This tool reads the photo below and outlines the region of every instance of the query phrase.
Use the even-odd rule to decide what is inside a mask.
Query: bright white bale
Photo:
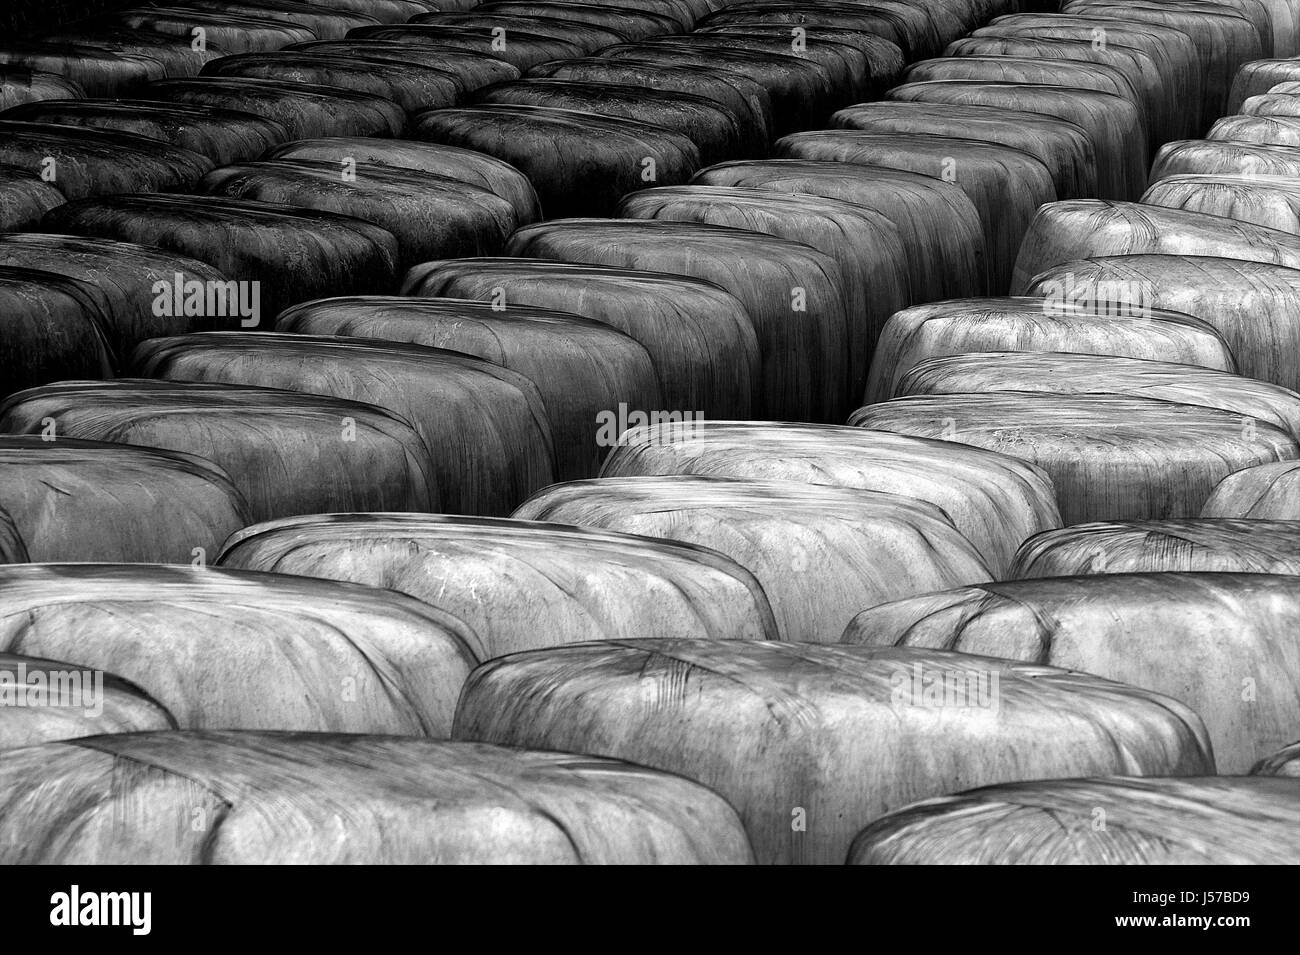
[[[612,756],[685,776],[707,785],[737,807],[760,863],[841,863],[855,834],[871,821],[908,802],[970,787],[1020,779],[1099,775],[1188,775],[1214,772],[1208,741],[1198,716],[1175,700],[1095,677],[979,656],[928,651],[746,641],[623,641],[530,652],[488,662],[473,673],[459,704],[453,738]]]
[[[1240,142],[1274,146],[1300,146],[1300,118],[1248,116],[1224,116],[1216,121],[1204,137],[1208,140],[1227,142]]]
[[[1300,576],[1273,574],[1158,573],[1154,574],[1117,574],[1010,581],[929,594],[871,608],[856,616],[843,635],[844,643],[871,646],[904,646],[1000,657],[1090,673],[1179,699],[1206,721],[1220,772],[1239,774],[1292,738],[1300,721],[1300,643],[1291,637],[1300,625]]]
[[[1103,355],[1052,353],[989,352],[977,354],[960,354],[930,359],[914,366],[895,388],[898,395],[1002,392],[1007,391],[1125,395],[1224,410],[1239,416],[1242,429],[1249,430],[1251,421],[1266,422],[1300,439],[1300,394],[1277,385],[1198,366]]]
[[[1061,526],[1052,483],[1041,470],[1014,458],[977,449],[848,427],[781,423],[709,421],[690,425],[660,425],[630,430],[606,461],[602,477],[685,474],[738,479],[791,481],[893,493],[938,506],[981,555],[995,576],[1002,573],[1022,540],[1044,529]]]
[[[81,737],[175,729],[176,724],[170,713],[138,687],[114,674],[76,666],[62,662],[0,651],[0,751]]]
[[[1166,254],[1133,254],[1084,259],[1063,263],[1038,276],[1027,293],[1097,304],[1121,315],[1142,315],[1154,308],[1172,309],[1190,314],[1212,325],[1229,345],[1242,375],[1300,390],[1300,364],[1291,357],[1300,352],[1300,269],[1262,262],[1214,256]]]
[[[1022,295],[1048,270],[1079,259],[1138,254],[1164,254],[1210,256],[1268,263],[1293,268],[1300,267],[1300,236],[1249,222],[1223,221],[1222,214],[1167,208],[1159,204],[1076,200],[1046,204],[1039,208],[1027,232],[1016,262],[1012,291]],[[1142,306],[1143,302],[1130,302],[1131,306]]]
[[[961,795],[919,803],[878,821],[855,838],[849,864],[993,864],[1208,865],[1300,863],[1300,789],[1290,780],[1210,777],[1187,779],[1089,779],[1030,782],[993,787]]]
[[[885,326],[874,356],[865,399],[868,404],[897,396],[898,381],[911,369],[924,360],[950,355],[980,352],[1061,352],[1122,356],[1201,366],[1233,372],[1237,368],[1229,347],[1218,332],[1203,320],[1178,312],[1151,308],[1137,315],[1091,303],[1033,297],[1002,297],[952,300],[913,307],[896,313]]]
[[[1215,140],[1184,140],[1167,143],[1161,148],[1152,164],[1148,186],[1172,175],[1186,174],[1271,175],[1300,176],[1300,154],[1289,148],[1246,141]]]
[[[296,577],[176,565],[71,564],[0,565],[0,651],[45,657],[115,673],[136,685],[172,713],[181,728],[284,729],[445,737],[462,682],[483,654],[474,632],[458,619],[404,595],[376,588]]]
[[[1300,520],[1300,462],[1284,461],[1239,470],[1225,477],[1214,489],[1199,515],[1205,518],[1230,518],[1284,520]]]
[[[747,864],[753,857],[737,815],[719,796],[687,780],[608,759],[387,736],[249,732],[169,732],[47,744],[8,753],[0,766],[0,862],[91,865],[152,864]]]
[[[1234,78],[1227,106],[1226,113],[1233,114],[1240,113],[1242,104],[1250,97],[1266,93],[1279,83],[1300,79],[1300,61],[1289,57],[1255,60],[1242,65]]]
[[[1002,392],[998,393],[909,396],[859,409],[850,420],[852,425],[977,446],[1019,458],[1042,468],[1052,478],[1064,522],[1190,517],[1199,513],[1217,483],[1233,472],[1256,465],[1300,458],[1300,443],[1279,427],[1221,410],[1137,397],[1098,394],[1060,395],[1041,392]]]
[[[1251,770],[1252,775],[1295,777],[1300,777],[1300,742],[1293,742],[1284,747],[1277,752],[1262,760]]]
[[[1300,177],[1289,176],[1239,175],[1200,175],[1189,174],[1168,176],[1151,186],[1142,197],[1141,203],[1217,216],[1253,224],[1293,235],[1300,235]]]
[[[992,579],[986,563],[939,508],[907,497],[882,492],[789,482],[720,480],[715,478],[668,476],[599,479],[556,485],[537,493],[514,513],[519,518],[585,526],[686,542],[721,552],[752,572],[771,601],[783,640],[832,643],[856,610],[912,594]]]
[[[1144,573],[1167,571],[1243,572],[1300,575],[1300,521],[1216,518],[1089,523],[1044,532],[1025,541],[1007,575],[1009,580],[1094,574]]]
[[[525,650],[593,640],[683,636],[716,639],[777,639],[778,631],[766,596],[751,572],[719,553],[688,544],[578,527],[514,520],[405,514],[337,514],[294,518],[248,527],[230,539],[218,562],[225,567],[347,581],[393,589],[417,598],[464,621],[479,635],[485,659]]]

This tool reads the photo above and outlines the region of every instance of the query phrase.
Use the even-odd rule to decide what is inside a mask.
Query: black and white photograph
[[[1235,869],[1165,876],[1152,867],[1300,865],[1300,0],[0,0],[0,866],[45,866],[31,925],[112,929],[87,939],[148,937],[168,906],[150,896],[213,866],[977,866],[1049,888],[1064,871],[1106,873],[1111,889],[1069,900],[1111,938],[1167,927],[1244,941],[1261,897]],[[871,870],[851,884],[868,892],[903,884]]]

